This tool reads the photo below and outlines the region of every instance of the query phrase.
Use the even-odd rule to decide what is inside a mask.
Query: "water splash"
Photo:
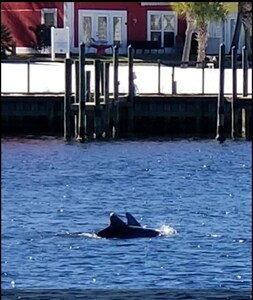
[[[80,232],[78,233],[68,233],[67,235],[71,237],[75,237],[90,238],[95,238],[99,239],[101,238],[94,233],[88,233],[84,232],[80,233]]]
[[[159,228],[159,232],[160,231],[162,236],[172,236],[177,234],[177,231],[172,227],[168,225],[163,225]]]

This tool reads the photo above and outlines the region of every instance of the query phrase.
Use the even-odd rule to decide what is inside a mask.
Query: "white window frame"
[[[58,28],[57,27],[57,8],[45,8],[41,9],[41,24],[45,24],[45,14],[48,13],[53,13],[54,15],[54,27]]]
[[[166,11],[152,10],[148,10],[147,13],[147,40],[151,40],[151,15],[162,15],[160,16],[169,15],[173,15],[175,19],[174,37],[174,46],[176,41],[175,41],[178,31],[178,22],[177,13],[173,11]],[[164,38],[162,35],[161,43],[162,47],[164,44]],[[163,32],[163,30],[160,31]]]

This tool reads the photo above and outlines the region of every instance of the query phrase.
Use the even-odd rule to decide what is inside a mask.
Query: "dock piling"
[[[71,100],[72,76],[72,62],[70,58],[66,58],[65,61],[65,88],[64,107],[64,138],[67,142],[71,140]]]
[[[74,102],[75,104],[79,104],[79,91],[80,93],[79,84],[79,60],[75,60],[75,93]],[[77,139],[78,135],[78,119],[79,115],[77,112],[74,117],[74,129],[75,139]]]
[[[222,143],[226,140],[225,136],[224,120],[225,118],[224,113],[224,88],[225,60],[225,46],[223,42],[220,46],[219,51],[219,91],[217,105],[217,131],[216,140]]]
[[[159,59],[157,60],[158,66],[158,94],[162,93],[161,92],[161,60]]]
[[[31,65],[30,59],[28,59],[27,64],[27,93],[30,93],[30,63]]]
[[[242,61],[243,77],[243,97],[249,96],[248,95],[248,51],[245,45],[244,47],[243,45],[242,50]]]
[[[86,127],[85,106],[85,44],[81,43],[79,47],[79,107],[78,128],[78,135],[77,140],[82,143],[85,141],[86,135]]]
[[[129,78],[128,87],[128,99],[129,103],[128,110],[128,131],[131,135],[133,132],[134,124],[134,101],[135,93],[133,67],[133,49],[131,45],[129,45],[128,48],[128,80]]]
[[[94,96],[95,102],[94,121],[94,137],[99,138],[101,134],[101,120],[100,101],[100,89],[101,67],[101,63],[99,59],[96,59],[94,63],[95,72],[94,75],[95,76],[94,81]]]
[[[90,102],[90,97],[91,81],[91,71],[85,71],[85,85],[86,89],[85,94],[85,104],[86,106],[87,102]],[[85,131],[86,137],[91,133],[91,129],[89,127],[90,122],[88,122],[88,117],[86,113],[85,113],[84,117]]]
[[[119,90],[118,71],[118,47],[116,44],[113,48],[113,88],[114,86],[113,95],[113,106],[114,114],[113,112],[114,117],[113,118],[113,122],[114,130],[115,134],[119,132],[119,103],[118,99],[119,95],[118,89]]]
[[[231,50],[231,59],[232,77],[232,90],[231,109],[231,138],[235,140],[236,134],[235,121],[237,113],[235,116],[235,114],[234,105],[237,98],[237,66],[236,49],[234,45]]]
[[[106,109],[105,122],[105,134],[107,138],[110,134],[111,129],[110,126],[110,112],[109,93],[109,76],[110,64],[109,62],[105,62],[104,64],[103,71],[103,76],[104,80],[103,85],[104,95],[103,93],[105,107]]]
[[[177,90],[175,78],[175,67],[173,64],[172,69],[172,75],[171,73],[172,77],[172,95],[176,95],[177,91],[175,90]]]

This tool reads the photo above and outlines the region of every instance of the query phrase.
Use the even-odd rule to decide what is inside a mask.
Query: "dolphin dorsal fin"
[[[115,213],[111,213],[110,216],[110,226],[114,226],[112,227],[116,226],[118,227],[121,226],[126,226],[126,225]]]
[[[126,212],[126,216],[128,223],[129,226],[136,226],[141,227],[140,223],[133,217],[130,213]]]

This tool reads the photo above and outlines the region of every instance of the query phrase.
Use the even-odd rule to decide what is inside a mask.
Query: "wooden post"
[[[248,95],[248,52],[246,46],[243,46],[242,51],[242,61],[243,77],[243,97],[249,96]]]
[[[248,139],[249,133],[249,123],[247,111],[245,108],[242,108],[242,138],[244,139]]]
[[[128,76],[129,80],[128,82],[128,86],[129,102],[132,103],[133,101],[134,93],[134,89],[133,72],[133,50],[131,45],[129,45],[128,48]]]
[[[90,96],[91,80],[91,71],[86,71],[85,74],[85,85],[86,89],[85,94],[85,103],[90,102]],[[90,122],[88,122],[88,117],[86,113],[85,116],[85,132],[87,137],[90,133],[91,135],[91,131],[89,127]]]
[[[94,93],[95,105],[94,124],[94,138],[99,137],[100,137],[101,133],[101,120],[100,101],[100,79],[101,69],[100,71],[101,64],[99,59],[97,59],[95,60],[95,64],[94,66],[95,70],[94,75],[95,73],[94,84]]]
[[[158,62],[158,94],[162,93],[161,92],[161,61],[159,58],[157,62]]]
[[[75,99],[74,97],[75,104],[78,104],[80,99],[79,94],[80,90],[79,89],[79,60],[75,60]],[[74,123],[75,137],[77,140],[78,134],[78,119],[79,115],[77,112],[74,117]]]
[[[72,62],[70,58],[66,58],[65,61],[65,88],[64,107],[64,137],[65,141],[70,141],[71,139],[71,100],[72,76]]]
[[[104,65],[102,62],[100,65],[100,87],[101,95],[104,95]]]
[[[237,53],[235,46],[233,46],[231,50],[231,59],[232,77],[232,90],[231,109],[231,138],[234,139],[235,139],[236,134],[235,123],[236,125],[235,121],[236,117],[234,109],[234,104],[237,98],[237,59],[236,57]]]
[[[224,124],[224,117],[225,119],[224,112],[224,84],[225,56],[225,46],[223,43],[220,45],[219,52],[219,91],[217,105],[217,131],[216,140],[222,143],[225,141]]]
[[[205,63],[206,62],[202,61],[202,94],[204,94],[204,89],[205,85],[204,80],[205,82]]]
[[[27,93],[30,93],[30,61],[28,58],[27,65]]]
[[[86,89],[85,94],[85,103],[90,102],[90,89],[91,83],[90,85],[91,81],[91,71],[86,71],[85,74],[85,85]]]
[[[110,111],[109,94],[109,77],[110,63],[105,61],[103,70],[104,74],[103,73],[104,81],[104,89],[103,87],[104,93],[104,101],[106,109],[105,124],[105,132],[106,136],[109,136],[110,132]]]
[[[172,95],[175,95],[177,93],[176,90],[175,74],[175,66],[172,66]]]
[[[131,135],[133,133],[134,127],[134,100],[135,92],[134,88],[133,71],[133,49],[131,45],[129,45],[128,48],[128,76],[129,80],[128,85],[128,93],[129,95],[128,100],[130,103],[128,110],[129,110],[128,117],[128,131]]]
[[[85,141],[86,135],[86,130],[85,103],[85,44],[81,43],[79,47],[79,103],[78,130],[78,136],[77,140],[82,143]]]
[[[113,48],[113,79],[113,85],[114,89],[113,94],[113,132],[114,132],[113,138],[114,138],[116,134],[115,133],[118,133],[119,129],[119,100],[118,102],[119,95],[118,88],[119,90],[118,73],[118,47],[116,44]]]

